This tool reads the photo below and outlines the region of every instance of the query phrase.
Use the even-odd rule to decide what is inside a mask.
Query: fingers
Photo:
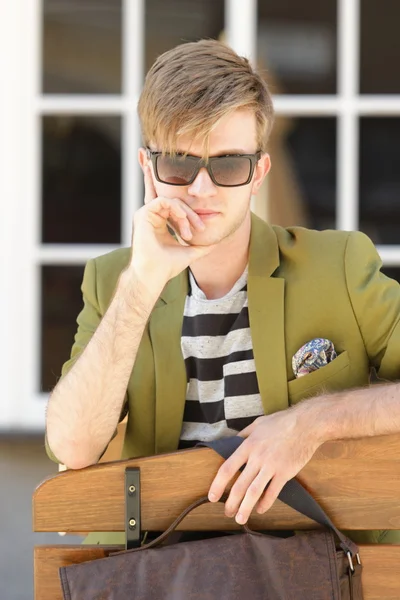
[[[205,226],[202,220],[189,206],[179,199],[160,199],[166,209],[170,202],[172,207],[176,202],[183,212],[179,211],[179,215],[173,210],[169,219],[173,229],[182,235],[186,230],[187,235],[183,235],[187,239],[191,239],[192,235],[192,228],[196,229],[199,231],[205,231]]]
[[[168,223],[178,238],[178,241],[182,240],[190,241],[193,236],[189,221],[185,213],[185,216],[180,218],[172,217],[168,220]]]
[[[144,202],[146,204],[157,198],[157,195],[153,181],[151,170],[149,165],[144,168],[144,175],[145,195]]]
[[[229,482],[237,473],[243,465],[247,463],[248,459],[248,453],[245,441],[222,465],[219,470],[210,487],[208,496],[211,503],[219,500],[223,494]]]
[[[271,481],[267,489],[263,494],[257,504],[256,509],[259,514],[263,514],[273,505],[275,501],[278,497],[284,486],[287,482],[287,480],[276,475]]]
[[[193,236],[192,228],[202,232],[205,228],[204,224],[198,215],[188,206],[184,202],[177,199],[157,198],[149,203],[147,207],[150,220],[154,227],[166,227],[168,223],[174,230],[184,240],[190,241]]]
[[[246,494],[259,472],[259,468],[257,465],[248,463],[232,487],[228,498],[225,504],[225,512],[226,516],[233,517],[237,515],[240,506]]]
[[[168,225],[172,223],[174,224],[173,229],[177,231],[182,237],[182,238],[191,239],[192,234],[185,210],[184,210],[180,202],[159,198],[150,203],[147,208],[148,219],[155,229],[158,229],[165,233]]]
[[[164,221],[168,220],[170,225],[174,230],[176,234],[180,235],[182,239],[189,241],[193,237],[192,228],[202,231],[205,229],[205,225],[199,216],[187,205],[182,201],[178,199],[159,198],[155,189],[153,178],[150,166],[144,167],[145,200],[144,201],[146,205],[160,199],[160,203],[156,205],[162,209],[157,212],[156,208],[152,209],[153,214],[158,214]],[[162,225],[161,221],[157,220],[157,226]],[[183,210],[176,209],[177,203]]]
[[[270,472],[266,469],[261,469],[257,475],[248,485],[247,490],[241,502],[236,514],[236,523],[243,524],[247,522],[253,509],[262,495],[266,486],[270,483],[272,476]],[[266,494],[268,494],[267,490]],[[273,501],[271,503],[272,506]]]
[[[205,225],[201,218],[192,210],[189,206],[182,202],[182,208],[185,210],[187,218],[191,226],[195,228],[200,231],[204,231],[205,229]]]
[[[182,228],[183,228],[189,233],[189,237],[182,235],[185,239],[189,240],[193,237],[192,234],[192,229],[196,229],[201,232],[205,230],[205,226],[201,218],[187,205],[184,202],[177,200],[185,212],[185,220],[181,220],[183,219],[175,220],[173,216],[170,221],[172,227],[176,233],[183,233]]]

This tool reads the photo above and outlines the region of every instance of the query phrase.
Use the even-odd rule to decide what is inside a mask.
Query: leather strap
[[[128,550],[120,551],[113,553],[108,554],[111,556],[117,554],[122,554],[136,552],[156,547],[160,545],[164,541],[168,538],[168,537],[176,528],[187,515],[193,510],[201,505],[209,502],[208,497],[204,496],[199,499],[195,501],[186,508],[165,531],[156,538],[150,542],[140,547]],[[220,501],[222,502],[228,498],[225,495]]]

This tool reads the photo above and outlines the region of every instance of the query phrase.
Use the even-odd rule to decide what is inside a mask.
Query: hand
[[[132,239],[132,252],[131,265],[139,278],[148,282],[150,278],[162,288],[169,280],[181,272],[197,259],[209,253],[216,246],[200,246],[190,245],[194,230],[201,232],[205,230],[205,225],[199,216],[186,204],[182,200],[157,197],[153,183],[150,168],[146,166],[144,179],[145,183],[145,205],[134,214],[134,231]],[[172,228],[177,234],[177,240],[169,233],[168,226]]]
[[[233,485],[225,505],[225,514],[229,517],[236,517],[236,521],[241,524],[246,523],[254,506],[260,514],[267,511],[275,501],[284,485],[299,472],[310,459],[323,440],[313,433],[310,414],[299,405],[287,410],[257,418],[253,423],[237,435],[246,438],[241,445],[220,468],[209,490],[209,501],[216,502],[222,496],[229,481],[237,474],[241,467],[246,465]]]

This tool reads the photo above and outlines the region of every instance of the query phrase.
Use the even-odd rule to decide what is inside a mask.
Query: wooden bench
[[[58,532],[125,531],[125,471],[127,467],[139,467],[141,480],[141,530],[158,531],[165,530],[183,509],[193,501],[205,495],[223,459],[207,447],[153,457],[104,463],[78,471],[66,471],[44,481],[35,490],[33,498],[33,529],[37,532]],[[400,436],[387,436],[352,441],[328,443],[322,446],[299,475],[299,479],[323,507],[339,529],[367,530],[372,529],[400,529]],[[34,554],[35,600],[63,600],[58,574],[59,567],[103,557],[120,547],[110,546],[60,545],[35,546]],[[363,566],[363,581],[365,600],[400,600],[400,545],[360,545],[360,554]],[[276,529],[297,529],[315,527],[314,523],[278,501],[265,515],[255,515],[249,523],[253,528]],[[225,518],[222,504],[213,505],[209,504],[198,508],[181,524],[180,529],[194,530],[238,529],[234,520]]]

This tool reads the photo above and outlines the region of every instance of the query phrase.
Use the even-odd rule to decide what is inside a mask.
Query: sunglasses
[[[214,184],[220,187],[236,187],[249,184],[252,178],[254,171],[256,165],[261,156],[261,150],[254,154],[235,154],[222,156],[210,157],[207,162],[202,158],[189,155],[176,154],[174,156],[146,148],[147,156],[152,162],[156,179],[161,183],[178,186],[186,186],[192,184],[196,178],[201,168],[205,168]]]

